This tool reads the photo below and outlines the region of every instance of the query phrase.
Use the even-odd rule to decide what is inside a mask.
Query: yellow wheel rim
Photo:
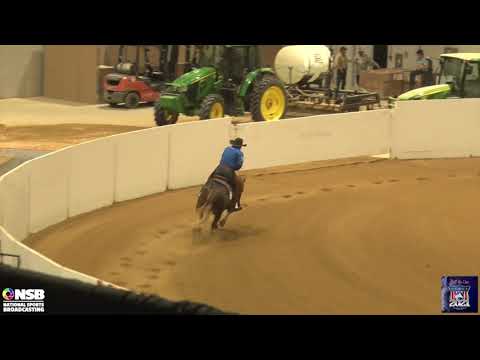
[[[266,90],[261,99],[261,114],[266,121],[275,121],[280,119],[284,112],[286,104],[286,100],[283,92],[281,88],[277,86],[272,86]]]
[[[213,119],[220,118],[224,116],[224,110],[222,104],[218,102],[217,102],[213,104],[211,109],[210,112],[210,118]]]

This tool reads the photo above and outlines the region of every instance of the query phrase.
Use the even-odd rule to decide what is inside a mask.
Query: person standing
[[[363,50],[364,49],[360,49],[358,53],[358,57],[355,62],[356,66],[356,82],[358,87],[359,85],[360,77],[360,73],[363,72],[367,71],[371,69],[376,69],[380,68],[380,65],[366,54]]]
[[[425,58],[424,53],[422,49],[418,49],[416,53],[417,57],[416,64],[416,69],[410,73],[410,89],[413,89],[415,86],[416,75],[420,75],[423,77],[425,73],[429,70],[429,61]],[[422,78],[422,82],[423,84],[423,80]]]
[[[343,46],[340,48],[340,52],[336,55],[334,62],[334,67],[336,71],[336,87],[337,91],[345,89],[346,78],[348,65],[347,66],[348,59],[346,54],[347,48]]]

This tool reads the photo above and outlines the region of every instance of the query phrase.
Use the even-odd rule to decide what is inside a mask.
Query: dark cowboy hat
[[[340,51],[346,50],[348,49],[344,46],[343,45],[340,49]]]
[[[232,146],[239,147],[248,146],[245,144],[243,144],[243,139],[241,138],[237,138],[235,139],[230,141],[230,143]]]

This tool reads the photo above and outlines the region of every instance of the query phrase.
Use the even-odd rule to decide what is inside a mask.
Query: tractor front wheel
[[[178,113],[167,111],[169,110],[163,109],[155,109],[155,122],[158,126],[162,126],[174,124],[178,121]]]
[[[274,77],[268,76],[258,83],[252,91],[250,102],[252,118],[255,121],[274,121],[279,120],[284,117],[287,109],[287,96],[283,85],[280,80]]]
[[[217,94],[212,94],[205,97],[200,106],[199,115],[201,120],[208,119],[215,119],[224,117],[225,108],[224,101],[223,97]]]
[[[133,92],[131,92],[127,94],[125,98],[125,106],[130,109],[136,108],[138,105],[140,101],[140,97],[137,93]]]

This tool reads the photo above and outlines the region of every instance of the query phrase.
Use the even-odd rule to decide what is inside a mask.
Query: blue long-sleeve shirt
[[[243,152],[239,149],[232,146],[230,146],[225,149],[222,155],[220,163],[221,164],[225,165],[236,171],[240,169],[243,165],[244,160],[244,156]]]

